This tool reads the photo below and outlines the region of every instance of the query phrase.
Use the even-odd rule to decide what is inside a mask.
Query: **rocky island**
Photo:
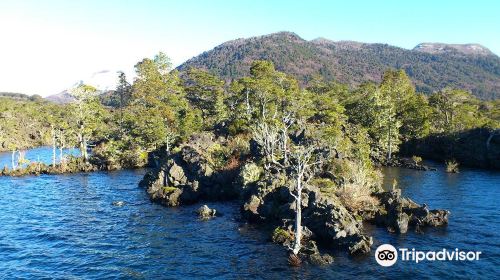
[[[257,143],[253,143],[256,147],[234,157],[223,166],[214,165],[214,156],[220,147],[227,146],[231,140],[211,133],[201,133],[193,136],[170,155],[163,160],[159,167],[147,173],[140,183],[141,187],[145,188],[152,201],[171,207],[196,203],[202,201],[214,201],[235,200],[239,201],[242,216],[246,222],[275,226],[273,240],[291,248],[295,234],[294,225],[297,208],[293,194],[294,182],[286,173],[274,168],[265,169],[258,165],[266,157]],[[384,227],[389,231],[404,234],[410,229],[419,231],[423,227],[447,226],[449,212],[445,210],[429,210],[425,204],[421,205],[401,195],[400,190],[383,191],[380,186],[380,182],[373,182],[366,197],[352,197],[346,200],[339,191],[350,181],[336,185],[334,178],[328,177],[329,169],[325,168],[319,177],[307,184],[302,193],[301,207],[302,212],[303,236],[302,241],[306,258],[317,260],[319,252],[315,243],[335,248],[341,248],[352,254],[364,254],[370,252],[373,238],[364,233],[363,222],[369,222]],[[234,150],[229,153],[234,155],[239,151]],[[336,158],[337,162],[349,160]],[[358,200],[356,206],[352,200]]]

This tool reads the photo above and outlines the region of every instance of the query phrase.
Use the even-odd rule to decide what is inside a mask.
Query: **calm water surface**
[[[225,215],[206,222],[199,222],[193,212],[199,205],[175,208],[166,208],[150,203],[144,190],[136,187],[145,170],[15,178],[0,177],[0,278],[112,279],[117,278],[144,279],[149,278],[176,279],[182,278],[261,279],[333,279],[353,277],[359,279],[399,277],[440,278],[496,278],[500,273],[500,216],[498,202],[500,195],[500,173],[476,170],[464,170],[459,174],[446,174],[441,169],[437,172],[423,172],[393,168],[385,170],[387,184],[397,177],[404,194],[419,202],[425,202],[432,208],[445,208],[452,212],[449,227],[442,229],[431,229],[422,234],[411,232],[404,235],[389,234],[383,229],[372,227],[366,228],[375,239],[375,247],[383,243],[390,243],[397,247],[415,248],[419,250],[459,249],[482,251],[481,259],[476,262],[423,262],[419,264],[400,262],[389,268],[378,266],[372,255],[359,258],[351,258],[342,253],[331,252],[335,257],[335,264],[325,267],[303,266],[299,268],[289,268],[283,248],[268,242],[268,237],[260,231],[238,222],[238,205],[230,203],[208,203]],[[125,201],[124,207],[112,206],[113,201]]]
[[[47,164],[51,164],[52,162],[53,151],[51,147],[40,147],[38,148],[30,149],[25,151],[25,156],[24,154],[25,159],[31,162],[41,162]],[[12,168],[12,152],[0,152],[0,168],[7,166],[8,168]],[[79,150],[75,148],[70,148],[68,149],[63,149],[63,156],[67,157],[68,156],[79,156],[80,154]],[[59,151],[57,148],[56,153],[56,163],[59,163],[60,159]],[[15,164],[19,163],[18,162],[18,153],[15,154]]]

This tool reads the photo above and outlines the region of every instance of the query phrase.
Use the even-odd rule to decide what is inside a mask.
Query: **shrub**
[[[412,156],[412,160],[417,164],[420,164],[422,162],[422,158],[418,156],[414,156],[416,155]]]
[[[242,169],[240,175],[242,185],[245,186],[254,182],[258,181],[263,173],[263,169],[261,167],[254,163],[247,163]]]
[[[208,160],[211,166],[216,170],[220,170],[222,169],[226,166],[227,162],[227,153],[226,149],[216,142],[215,144],[210,147],[207,151],[209,155]]]
[[[227,170],[236,170],[240,167],[241,163],[239,156],[233,155],[228,159],[224,168],[222,169]]]
[[[381,176],[378,172],[364,168],[362,164],[348,161],[345,165],[349,172],[344,175],[347,180],[342,184],[336,192],[336,194],[347,209],[353,212],[363,211],[365,209],[371,209],[379,205],[379,200],[371,195],[380,189],[381,180]]]
[[[333,190],[336,186],[334,182],[331,180],[327,178],[315,178],[311,181],[311,185],[314,185],[321,189],[319,190],[326,191]]]
[[[455,160],[454,159],[446,161],[446,172],[451,173],[458,173],[459,171],[459,163]]]
[[[394,190],[398,189],[398,184],[399,184],[397,180],[397,179],[394,178],[392,184],[392,190]]]
[[[169,194],[175,191],[176,190],[178,189],[176,187],[164,186],[166,187],[162,187],[162,190],[164,194]]]
[[[273,232],[272,237],[272,241],[275,243],[283,244],[284,243],[287,241],[291,241],[293,239],[291,234],[286,230],[280,227],[277,227]]]
[[[236,135],[249,132],[249,128],[248,121],[241,119],[236,119],[231,122],[228,127],[228,131],[229,135]]]
[[[250,147],[249,143],[250,137],[251,136],[242,134],[231,138],[228,140],[227,147],[228,151],[233,154],[246,155],[250,153]]]

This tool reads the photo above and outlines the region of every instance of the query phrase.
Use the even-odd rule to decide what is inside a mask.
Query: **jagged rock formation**
[[[214,145],[224,143],[227,139],[215,137],[212,133],[204,133],[193,137],[177,151],[173,153],[160,167],[146,174],[140,185],[146,189],[152,200],[167,206],[176,206],[209,200],[239,199],[243,218],[250,222],[278,226],[273,238],[275,242],[282,243],[289,247],[291,238],[295,213],[295,202],[289,188],[294,184],[284,175],[279,172],[265,171],[257,164],[248,158],[246,163],[233,170],[217,169],[212,165],[209,152]],[[302,214],[304,238],[304,250],[311,262],[326,263],[333,261],[329,256],[319,254],[315,241],[327,246],[346,249],[350,254],[363,254],[369,252],[374,240],[363,231],[363,221],[369,221],[388,228],[391,232],[405,233],[411,228],[418,229],[428,226],[441,226],[447,224],[449,211],[441,210],[429,210],[426,205],[420,205],[407,198],[402,197],[400,191],[383,192],[377,190],[371,195],[380,201],[376,209],[369,209],[363,214],[350,211],[336,195],[335,192],[323,190],[311,183],[302,191]],[[203,217],[213,216],[214,212],[206,206],[199,211]]]
[[[419,231],[421,227],[426,227],[430,226],[435,227],[446,225],[448,222],[449,211],[443,210],[429,210],[425,204],[420,205],[408,198],[401,197],[401,189],[391,191],[383,192],[375,195],[379,198],[382,207],[373,220],[376,224],[387,227],[389,231],[392,231],[400,233],[406,233],[411,226],[416,230]]]
[[[234,198],[238,195],[232,186],[232,182],[236,173],[231,170],[222,170],[216,171],[206,155],[211,146],[215,145],[215,136],[210,133],[204,133],[192,137],[188,143],[181,147],[179,151],[173,154],[158,168],[146,174],[140,185],[146,188],[152,200],[167,206],[177,206],[181,204],[189,204],[194,203],[200,200],[220,200]]]

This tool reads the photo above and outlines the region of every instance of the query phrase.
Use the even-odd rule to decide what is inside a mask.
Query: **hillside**
[[[235,40],[224,43],[211,50],[189,60],[177,68],[182,71],[192,67],[207,69],[227,80],[240,77],[248,74],[250,65],[253,60],[262,59],[273,61],[277,69],[293,75],[300,79],[303,83],[307,83],[315,74],[319,74],[326,79],[356,85],[366,81],[374,81],[379,82],[383,72],[389,68],[403,68],[412,79],[419,91],[429,93],[443,88],[447,86],[465,89],[470,91],[475,95],[483,99],[493,99],[500,98],[500,58],[492,53],[486,48],[477,44],[457,45],[450,45],[435,43],[429,43],[419,44],[414,50],[409,50],[384,44],[370,44],[348,41],[340,41],[336,42],[321,38],[310,41],[306,41],[294,33],[286,32],[282,32],[264,36]]]
[[[50,95],[44,98],[47,100],[58,104],[65,104],[70,103],[74,100],[69,94],[68,90],[65,90],[57,94]]]
[[[41,99],[42,97],[38,95],[32,95],[32,96],[21,93],[5,92],[0,92],[0,98],[7,98],[17,100],[29,100],[33,101]]]

